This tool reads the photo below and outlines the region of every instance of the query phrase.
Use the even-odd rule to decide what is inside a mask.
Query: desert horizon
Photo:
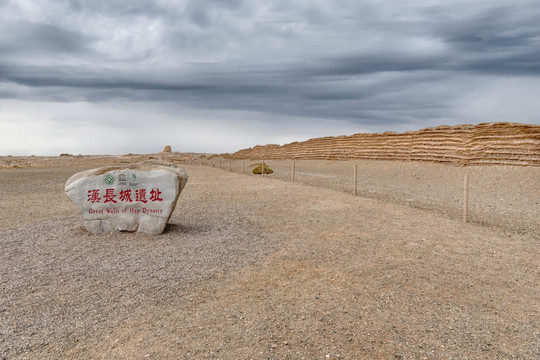
[[[331,136],[309,139],[305,141],[279,145],[275,144],[257,145],[250,148],[240,149],[232,153],[211,153],[205,152],[173,151],[170,145],[166,145],[161,152],[116,154],[81,154],[61,153],[57,156],[128,156],[159,155],[194,156],[221,156],[237,159],[319,159],[336,160],[363,159],[417,161],[431,161],[445,163],[454,163],[458,165],[489,164],[540,166],[540,125],[507,122],[464,124],[454,126],[444,125],[402,132],[385,131],[384,133],[356,133],[351,135]],[[24,158],[29,157],[54,157],[54,155],[3,155],[2,157]]]

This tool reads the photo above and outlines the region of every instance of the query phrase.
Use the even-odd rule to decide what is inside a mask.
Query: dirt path
[[[10,324],[0,334],[0,352],[15,358],[83,358],[122,359],[205,358],[228,359],[250,358],[291,359],[361,358],[372,359],[460,358],[489,359],[540,358],[540,271],[538,237],[534,234],[517,234],[459,222],[434,213],[313,187],[233,174],[216,169],[186,166],[190,179],[173,216],[169,231],[157,239],[128,234],[110,235],[99,239],[84,232],[77,217],[26,226],[22,232],[26,242],[13,229],[0,232],[2,252],[2,299],[10,298],[15,291],[24,296],[0,303],[1,321],[12,320],[12,311],[22,312],[35,321]],[[28,283],[20,283],[20,277],[33,272],[35,283],[30,293]],[[81,264],[80,257],[91,251],[94,266]],[[49,205],[50,213],[62,216],[64,205]],[[41,304],[47,323],[34,313],[36,304]],[[39,199],[26,196],[29,209],[40,204]],[[116,260],[114,271],[103,271],[102,266]],[[49,245],[65,254],[59,258],[54,251],[44,251]],[[26,265],[10,271],[9,267],[26,260]],[[53,174],[58,186],[66,181]],[[8,301],[19,301],[14,309]],[[13,239],[24,242],[14,246]],[[49,268],[39,263],[54,264]]]

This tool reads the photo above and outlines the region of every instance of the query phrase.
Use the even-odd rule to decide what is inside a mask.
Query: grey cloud
[[[200,26],[201,27],[205,28],[209,26],[211,22],[210,17],[206,10],[202,8],[196,8],[191,11],[190,18],[192,22]]]
[[[454,72],[459,71],[504,75],[540,75],[540,51],[528,48],[520,52],[489,54],[484,53],[477,56],[462,54],[455,54],[427,56],[422,55],[414,56],[399,54],[387,54],[363,56],[363,55],[345,57],[326,60],[305,67],[303,72],[312,76],[335,76],[352,75],[356,76],[381,72],[400,72],[429,71],[433,70]]]
[[[278,66],[261,71],[255,67],[237,68],[233,71],[225,65],[207,65],[194,68],[185,78],[148,73],[129,79],[127,74],[118,74],[108,78],[106,73],[78,74],[68,69],[65,74],[51,67],[44,72],[47,76],[37,74],[41,69],[34,69],[32,73],[26,73],[27,68],[1,70],[5,80],[36,88],[47,87],[46,93],[64,101],[85,101],[98,102],[118,100],[144,102],[151,101],[203,109],[226,110],[245,110],[281,116],[285,123],[290,116],[332,119],[341,119],[369,124],[376,122],[395,123],[416,116],[418,120],[440,116],[441,111],[451,113],[449,102],[465,85],[455,83],[455,75],[442,72],[427,73],[420,71],[401,78],[398,71],[384,79],[363,83],[354,78],[346,80],[338,76],[313,76],[326,73],[322,70],[304,73],[299,68]],[[363,73],[362,80],[373,75]],[[442,90],[433,90],[438,84]],[[37,97],[43,96],[44,92],[38,92]]]
[[[538,10],[533,4],[523,9],[496,4],[486,8],[473,7],[470,14],[462,5],[431,6],[425,9],[408,9],[416,16],[395,19],[373,4],[345,4],[345,11],[335,6],[300,5],[292,1],[274,2],[266,16],[243,27],[236,27],[233,19],[249,19],[255,5],[237,0],[209,0],[188,2],[185,10],[149,1],[100,1],[91,2],[70,1],[72,11],[104,13],[117,17],[144,16],[165,20],[166,26],[156,50],[164,46],[168,51],[163,58],[178,56],[179,67],[162,66],[161,59],[143,66],[138,59],[115,61],[102,54],[93,64],[90,57],[97,39],[52,25],[19,23],[13,37],[1,39],[0,47],[4,52],[51,55],[59,52],[75,54],[93,66],[38,64],[17,65],[0,59],[0,83],[24,85],[32,90],[28,96],[55,101],[76,101],[103,102],[110,101],[157,102],[169,107],[179,106],[215,110],[243,110],[275,115],[285,123],[289,117],[343,119],[358,124],[394,124],[415,119],[421,123],[444,114],[452,116],[456,99],[483,76],[540,76],[540,54],[537,35],[540,25],[534,20]],[[218,59],[206,64],[187,61],[182,57],[193,52],[193,58],[229,45],[238,52],[232,53],[229,60]],[[428,39],[445,49],[418,51],[410,49],[408,39]],[[359,33],[378,34],[380,39],[362,47],[355,48]],[[295,21],[306,22],[306,30],[288,33],[279,26]],[[20,97],[20,92],[9,92],[4,85],[0,97]],[[196,31],[184,22],[194,22],[200,29]],[[218,15],[227,13],[232,19],[225,20]],[[291,53],[302,58],[293,62]]]
[[[90,1],[76,0],[68,1],[71,11],[78,13],[87,13],[91,16],[98,16],[101,14],[122,18],[128,18],[136,16],[162,20],[174,26],[178,22],[189,20],[202,27],[206,27],[210,25],[213,17],[212,12],[215,10],[221,10],[236,11],[245,6],[241,0],[190,0],[185,2],[185,4],[177,3],[163,3],[150,0],[96,0]]]
[[[122,0],[94,0],[90,1],[78,0],[69,0],[68,3],[72,11],[77,12],[86,12],[98,14],[105,14],[109,16],[129,17],[134,16],[157,17],[167,17],[174,8],[162,5],[154,1],[148,0],[132,0],[128,1]]]
[[[461,68],[462,70],[473,71],[479,73],[483,73],[503,75],[528,76],[540,76],[540,50],[536,51],[530,51],[519,54],[503,56],[498,58],[485,58],[478,60],[464,63]]]
[[[249,8],[240,0],[195,0],[187,2],[186,11],[189,15],[190,20],[197,25],[203,28],[208,28],[220,12],[226,12],[246,15],[245,10]]]
[[[196,4],[200,6],[206,6],[217,7],[222,9],[231,10],[229,11],[237,10],[245,6],[245,2],[242,0],[193,0],[189,2],[191,3],[189,4]]]
[[[405,55],[382,54],[378,55],[368,55],[348,56],[337,58],[329,59],[307,68],[306,71],[313,76],[323,76],[358,75],[382,72],[402,72],[407,71],[430,70],[446,67],[444,65],[445,59],[441,57],[411,56]]]
[[[184,91],[201,91],[207,88],[202,84],[183,82],[170,82],[161,77],[161,81],[158,79],[145,79],[132,76],[118,74],[115,76],[111,76],[105,73],[78,73],[76,68],[65,67],[61,70],[53,67],[45,68],[42,67],[30,69],[26,67],[22,69],[15,67],[4,68],[0,67],[0,79],[22,85],[33,87],[59,87],[89,89],[120,89],[143,90]]]
[[[47,24],[36,24],[28,22],[16,22],[5,24],[0,28],[4,34],[0,38],[0,54],[42,54],[47,55],[57,53],[72,53],[77,54],[90,52],[90,46],[95,39],[77,32],[66,30]]]
[[[526,36],[506,35],[498,35],[484,36],[473,33],[470,33],[447,39],[449,43],[465,50],[479,53],[486,50],[503,49],[511,50],[513,48],[517,48],[530,45],[533,41],[534,34],[527,34]]]
[[[434,15],[435,20],[430,22],[430,29],[434,36],[444,41],[456,51],[471,52],[475,53],[503,51],[516,51],[524,47],[537,46],[540,27],[538,20],[540,13],[540,7],[536,2],[519,1],[511,5],[494,3],[494,7],[482,10],[477,10],[470,14],[453,14],[453,16],[446,16],[443,9],[439,9],[440,13]]]

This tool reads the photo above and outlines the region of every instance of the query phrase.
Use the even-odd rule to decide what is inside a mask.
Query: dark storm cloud
[[[212,87],[199,83],[191,83],[169,82],[164,79],[161,81],[144,79],[126,75],[122,76],[118,74],[111,77],[104,72],[100,73],[89,73],[77,74],[77,68],[64,68],[60,70],[56,68],[52,67],[45,68],[41,67],[20,69],[16,67],[4,68],[0,67],[0,79],[10,82],[30,87],[59,87],[89,89],[126,89],[143,91],[148,90],[179,91],[208,91]]]
[[[398,56],[391,54],[382,54],[366,56],[361,55],[323,60],[318,63],[303,70],[306,75],[317,76],[361,75],[382,72],[407,72],[436,70],[441,71],[459,71],[490,74],[495,75],[540,75],[540,50],[528,48],[520,51],[492,54],[483,53],[479,56],[441,56],[417,56],[405,54]]]
[[[467,62],[459,69],[465,70],[496,75],[510,75],[533,76],[540,76],[540,50],[513,55],[509,55],[495,59],[485,58],[480,60]]]
[[[90,52],[90,47],[95,39],[89,36],[73,31],[66,30],[47,24],[36,24],[28,22],[15,22],[11,23],[7,23],[0,27],[2,34],[0,37],[0,60],[3,55],[31,56],[34,55],[46,55],[62,53],[70,53],[80,55]]]
[[[446,41],[459,50],[476,52],[519,49],[520,47],[537,45],[537,39],[540,26],[538,19],[540,15],[540,7],[531,2],[525,7],[518,2],[514,5],[494,6],[493,8],[471,15],[466,14],[445,19],[442,13],[438,18],[438,22],[433,29],[434,35]]]
[[[540,6],[531,1],[479,3],[449,2],[434,6],[409,6],[392,3],[362,3],[342,1],[337,4],[302,4],[292,1],[277,1],[269,4],[234,0],[189,1],[173,5],[167,2],[106,0],[86,2],[73,0],[59,17],[103,18],[118,27],[105,32],[89,20],[87,27],[48,18],[41,23],[19,20],[3,26],[4,35],[0,37],[0,82],[30,88],[23,95],[27,98],[99,102],[116,100],[144,102],[153,101],[204,109],[246,110],[281,116],[286,121],[289,116],[312,118],[345,119],[360,124],[394,124],[400,121],[424,121],[453,113],[454,101],[472,85],[486,76],[540,76]],[[0,96],[18,98],[22,92],[3,87]],[[151,31],[160,31],[158,37],[150,37]],[[15,60],[15,56],[25,56],[23,63]],[[141,27],[132,28],[135,21],[140,21]]]
[[[379,54],[366,56],[362,55],[354,56],[348,56],[329,59],[325,61],[321,61],[312,67],[305,70],[311,76],[329,76],[352,75],[359,75],[376,73],[381,72],[406,72],[424,70],[448,70],[448,65],[445,58],[441,57],[428,57],[404,55],[397,57],[393,57],[392,54]]]

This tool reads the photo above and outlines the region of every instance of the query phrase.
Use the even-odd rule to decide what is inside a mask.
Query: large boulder
[[[172,164],[164,165],[149,163],[109,166],[80,172],[74,175],[66,182],[65,189],[66,193],[74,202],[85,221],[86,229],[95,234],[113,231],[135,231],[154,235],[162,233],[175,207],[177,200],[187,181],[188,177],[185,171]]]

